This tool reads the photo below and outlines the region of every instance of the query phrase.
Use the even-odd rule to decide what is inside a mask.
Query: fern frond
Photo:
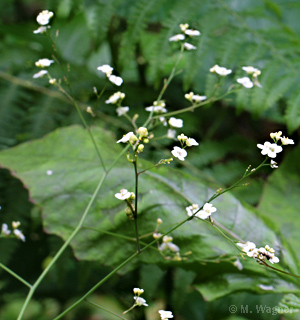
[[[285,118],[287,125],[289,133],[291,133],[297,129],[300,125],[300,93],[297,89],[292,97],[288,100],[287,107],[285,111]]]

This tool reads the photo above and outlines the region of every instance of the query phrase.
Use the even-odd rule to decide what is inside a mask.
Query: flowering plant
[[[104,84],[100,91],[97,85],[92,89],[101,108],[116,111],[118,118],[124,120],[116,135],[95,119],[101,118],[96,104],[82,106],[75,98],[68,75],[59,76],[54,67],[60,63],[57,45],[50,32],[53,12],[45,10],[38,15],[37,21],[41,26],[33,33],[49,37],[54,49],[54,55],[36,60],[34,66],[42,69],[32,75],[34,82],[46,77],[53,89],[57,89],[76,109],[85,129],[78,126],[61,129],[44,138],[1,153],[1,164],[13,171],[28,186],[33,201],[42,205],[44,225],[48,232],[61,236],[64,243],[45,265],[43,272],[31,283],[2,264],[2,268],[28,287],[28,295],[18,315],[18,319],[23,319],[33,295],[41,284],[57,265],[70,244],[79,260],[98,260],[112,268],[111,272],[83,294],[71,305],[54,317],[59,320],[82,303],[87,302],[101,308],[92,301],[91,295],[99,287],[131,264],[152,263],[162,266],[180,266],[199,265],[224,263],[237,273],[252,268],[258,273],[267,271],[296,276],[294,271],[279,265],[285,260],[284,246],[274,232],[251,208],[234,198],[230,192],[239,188],[249,190],[247,181],[263,168],[270,170],[281,167],[280,154],[294,144],[294,139],[283,136],[281,131],[270,133],[271,142],[255,143],[258,152],[237,181],[228,186],[224,182],[216,188],[211,183],[172,167],[184,168],[189,159],[196,159],[198,150],[208,157],[209,153],[203,146],[200,135],[189,132],[189,121],[181,117],[231,96],[234,92],[256,89],[264,90],[257,78],[264,73],[252,66],[240,66],[240,72],[246,72],[248,77],[237,78],[233,67],[214,65],[207,70],[217,82],[210,96],[196,90],[181,93],[187,105],[174,111],[166,98],[166,92],[177,73],[179,64],[190,50],[197,50],[194,37],[201,37],[201,33],[187,24],[179,25],[180,32],[169,38],[173,49],[180,48],[169,77],[165,81],[156,99],[134,113],[130,104],[130,96],[125,92],[126,82],[108,62],[99,64],[95,71]],[[155,304],[154,297],[142,296],[144,289],[133,288],[134,295],[123,313],[133,312]],[[17,238],[21,243],[30,238],[17,222],[12,223],[13,232],[5,221],[1,233],[2,238]],[[267,275],[259,285],[260,290],[272,285],[273,291],[282,290],[272,282],[272,276]],[[174,317],[172,311],[165,311],[156,305],[157,317],[169,319]],[[196,283],[197,290],[206,298],[210,295],[202,283]],[[153,150],[159,150],[158,143],[161,139],[165,144],[165,151],[151,156]],[[19,152],[24,154],[24,161],[20,162],[16,156]],[[232,81],[229,87],[223,86],[224,81]],[[49,145],[53,153],[49,161]],[[27,161],[36,168],[30,170]],[[260,248],[252,240],[265,246]],[[111,91],[106,97],[107,87]]]

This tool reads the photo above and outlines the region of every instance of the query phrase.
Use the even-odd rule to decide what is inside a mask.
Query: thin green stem
[[[0,267],[6,271],[21,282],[25,285],[30,288],[33,286],[30,284],[25,280],[10,269],[1,263],[0,262]]]
[[[137,170],[137,163],[138,157],[136,153],[135,155],[135,161],[133,162],[135,175],[135,207],[134,214],[135,228],[137,244],[137,251],[139,252],[141,251],[139,239],[138,224],[138,191],[139,193],[138,184],[138,180],[139,176]]]
[[[93,144],[95,149],[97,153],[97,155],[101,163],[103,169],[106,171],[106,167],[103,159],[100,152],[90,128],[86,122],[78,105],[75,99],[59,85],[58,87],[61,92],[72,102],[75,107],[78,114],[84,126],[88,132]]]
[[[87,227],[82,227],[82,229],[92,230],[93,231],[97,232],[102,233],[113,236],[117,238],[118,238],[130,241],[131,242],[135,242],[137,241],[136,238],[134,238],[126,236],[116,233],[115,233],[109,231],[103,230],[99,230],[95,228]],[[153,233],[149,233],[139,237],[139,239],[141,239],[147,237],[152,236]],[[147,243],[140,241],[140,245],[141,244],[146,246],[148,243]],[[156,250],[158,249],[154,248],[152,249]]]
[[[167,117],[184,113],[190,111],[194,111],[194,109],[198,108],[205,105],[209,104],[222,99],[231,94],[239,90],[240,90],[240,88],[236,88],[238,89],[228,91],[222,95],[221,95],[217,97],[213,97],[213,96],[207,100],[199,103],[194,104],[191,106],[175,111],[169,112],[164,114],[164,117]],[[162,116],[160,115],[155,115],[157,116],[153,116],[152,119],[156,119]]]
[[[120,158],[126,151],[129,148],[127,147],[123,149],[123,150],[115,160],[109,168],[103,175],[100,180],[94,192],[92,197],[87,206],[78,224],[72,233],[45,269],[41,274],[34,284],[32,285],[24,303],[17,319],[17,320],[21,320],[28,305],[28,304],[32,297],[36,289],[45,277],[49,271],[60,257],[80,230],[92,205],[94,202],[101,188],[104,181],[109,173],[116,163]]]
[[[300,278],[300,276],[298,275],[293,274],[283,270],[278,269],[270,265],[263,261],[260,262],[260,263],[267,267],[272,269],[278,272],[291,276],[296,278]]]
[[[85,300],[85,301],[92,305],[97,307],[117,317],[120,319],[127,320],[127,319],[122,316],[115,313],[95,303],[86,299]]]
[[[182,44],[180,52],[176,61],[173,67],[170,75],[167,80],[164,84],[158,96],[157,101],[159,101],[161,100],[164,93],[175,75],[176,69],[179,63],[182,58],[184,50],[184,44]],[[153,111],[152,109],[148,118],[144,124],[143,123],[143,127],[147,127],[147,126],[152,119],[156,117],[153,117]],[[158,115],[156,118],[159,117]]]

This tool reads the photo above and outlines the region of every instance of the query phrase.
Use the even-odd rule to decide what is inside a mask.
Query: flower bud
[[[148,132],[147,128],[143,127],[139,127],[141,128],[138,128],[138,133],[140,138],[143,138],[148,136]]]
[[[143,152],[144,148],[144,145],[142,144],[140,144],[137,149],[137,152]]]
[[[134,220],[134,216],[130,207],[126,207],[125,212],[129,220]]]

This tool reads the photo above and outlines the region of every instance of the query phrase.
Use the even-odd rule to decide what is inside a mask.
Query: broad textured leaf
[[[0,163],[14,172],[30,190],[31,198],[43,208],[44,227],[47,232],[59,235],[64,239],[68,237],[79,221],[103,173],[95,151],[86,131],[79,126],[75,126],[55,131],[42,139],[27,143],[0,153]],[[71,244],[78,259],[95,260],[107,265],[116,265],[136,251],[134,223],[127,218],[124,212],[125,204],[115,198],[114,194],[122,188],[134,191],[134,177],[132,165],[125,159],[125,155],[111,171],[105,181],[84,223],[83,227]],[[141,174],[139,184],[139,216],[138,220],[140,235],[150,235],[141,240],[146,243],[153,239],[151,235],[155,229],[157,217],[162,218],[164,222],[159,231],[167,231],[186,217],[185,207],[193,203],[203,204],[214,192],[202,183],[199,179],[167,166]],[[172,233],[174,243],[180,246],[182,254],[192,251],[186,263],[181,263],[187,268],[196,269],[204,260],[226,255],[238,255],[236,248],[219,233],[216,228],[202,221],[190,221]],[[251,208],[243,205],[230,194],[226,194],[213,201],[218,210],[214,215],[216,224],[227,229],[230,237],[236,236],[246,240],[254,240],[258,246],[266,244],[279,246],[279,242],[272,230],[268,228]],[[111,164],[122,149],[116,142],[116,138],[110,133],[100,128],[92,128],[107,167]],[[163,259],[155,247],[142,253],[135,262],[142,261],[147,263],[174,264],[174,262]],[[141,168],[146,168],[151,165],[145,161],[140,161]],[[263,267],[255,265],[259,270],[265,274]],[[126,240],[120,239],[119,236],[130,237]],[[52,175],[47,175],[47,170],[52,170]]]
[[[234,292],[243,291],[251,291],[258,294],[272,293],[276,292],[279,293],[299,292],[299,288],[295,284],[291,284],[287,285],[287,283],[276,276],[272,279],[271,275],[269,279],[267,277],[259,275],[249,275],[233,273],[232,274],[228,273],[229,274],[223,274],[215,277],[211,280],[195,286],[198,291],[202,294],[204,299],[208,301],[211,301],[216,299],[227,295]]]

